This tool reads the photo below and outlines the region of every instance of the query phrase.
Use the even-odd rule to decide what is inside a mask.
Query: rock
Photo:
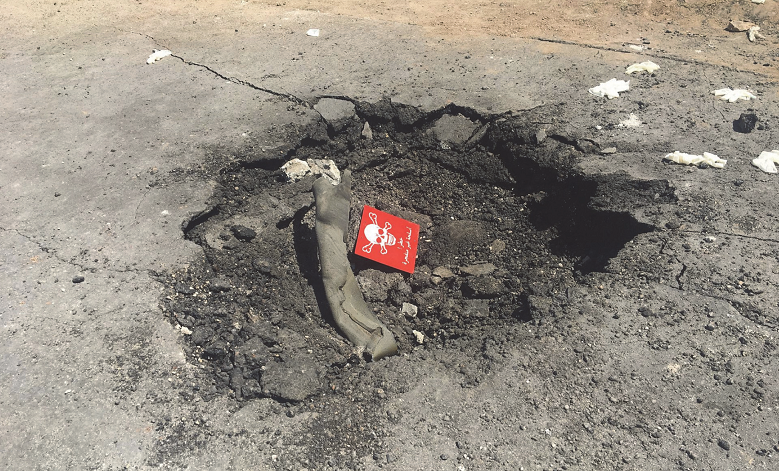
[[[355,106],[352,102],[345,100],[329,98],[323,98],[313,107],[331,127],[337,132],[343,129],[346,125],[349,119],[355,115]]]
[[[441,266],[435,268],[432,272],[433,275],[439,277],[443,279],[447,279],[453,277],[454,273],[449,269],[445,267]]]
[[[534,138],[534,144],[538,145],[540,144],[546,139],[547,135],[546,131],[544,129],[540,129],[535,133]]]
[[[284,361],[268,363],[263,371],[260,383],[264,393],[278,400],[296,402],[302,401],[316,392],[320,385],[315,363],[307,358],[293,358]]]
[[[609,147],[601,150],[600,153],[603,155],[615,154],[617,152],[617,148],[615,147]]]
[[[728,451],[729,451],[731,446],[729,442],[727,440],[720,438],[718,441],[718,446],[722,448],[723,450]]]
[[[361,134],[362,139],[371,140],[373,139],[373,133],[371,128],[367,120],[364,124]]]
[[[76,275],[78,276],[73,277],[72,282],[78,284],[76,283],[81,283],[85,281],[85,277],[81,275]]]
[[[504,284],[499,280],[491,276],[485,275],[487,276],[477,276],[469,278],[467,280],[462,287],[463,294],[468,297],[473,298],[491,298],[498,297],[506,291]]]
[[[490,312],[489,306],[489,302],[485,299],[471,299],[463,301],[463,306],[462,315],[465,317],[482,317],[480,318],[488,317]]]
[[[323,175],[332,183],[336,185],[340,183],[341,179],[341,175],[340,171],[333,160],[325,159],[308,159],[307,162],[311,171],[315,175]]]
[[[183,294],[188,295],[192,294],[196,291],[193,286],[190,285],[182,282],[178,282],[175,286],[176,291],[180,294]]]
[[[417,318],[418,308],[416,305],[410,303],[406,303],[404,302],[401,309],[401,313],[410,318]]]
[[[460,272],[464,274],[474,276],[487,275],[493,272],[497,269],[493,264],[489,263],[484,263],[482,262],[460,268]]]
[[[214,330],[207,326],[203,326],[201,327],[197,327],[193,332],[191,336],[191,340],[193,344],[200,346],[207,344],[213,337],[215,333]]]
[[[733,122],[733,129],[738,132],[743,133],[749,133],[753,131],[758,121],[756,114],[750,113],[741,113],[739,118]]]
[[[431,129],[432,133],[439,141],[457,146],[461,146],[467,142],[479,125],[464,116],[459,114],[455,115],[449,115],[447,114],[438,119],[435,124]]]
[[[499,239],[497,239],[491,243],[489,247],[490,252],[496,254],[501,253],[506,247],[506,243]]]
[[[285,174],[288,180],[292,182],[295,182],[300,180],[311,173],[311,170],[307,162],[294,158],[283,165],[281,169]]]
[[[245,226],[239,225],[235,225],[231,227],[233,235],[239,240],[244,241],[249,241],[253,239],[257,236],[257,233],[253,230]]]
[[[418,344],[423,344],[425,335],[421,332],[416,330],[412,330],[412,332],[414,335]]]
[[[210,291],[215,292],[226,292],[232,290],[232,284],[230,280],[222,276],[217,276],[219,277],[212,278],[209,283],[210,287]]]

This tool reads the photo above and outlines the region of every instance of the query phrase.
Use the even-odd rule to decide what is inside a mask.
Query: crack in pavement
[[[779,243],[779,240],[773,239],[754,236],[745,235],[726,232],[717,232],[713,232],[718,235],[737,237],[745,239],[755,240],[764,242]],[[682,230],[680,232],[688,234],[695,234],[699,235],[703,233],[699,231]]]
[[[46,246],[36,240],[32,237],[25,234],[16,229],[11,229],[0,227],[0,231],[5,232],[13,232],[22,237],[33,244],[37,246],[40,251],[49,254],[61,263],[76,267],[85,272],[95,273],[99,268],[89,267],[74,260],[75,256],[68,260],[60,256],[55,248]],[[141,273],[148,270],[131,269],[129,268],[122,269],[118,268],[104,268],[101,269],[108,272],[121,273]]]
[[[180,60],[185,64],[202,68],[210,72],[220,78],[239,85],[246,86],[255,90],[259,91],[283,98],[294,103],[308,108],[313,109],[313,106],[306,101],[297,97],[294,94],[278,92],[273,90],[258,86],[248,81],[233,77],[227,76],[221,73],[207,65],[194,62],[172,53],[171,56]]]
[[[310,109],[314,109],[312,105],[306,101],[290,93],[284,92],[279,92],[253,84],[251,82],[234,77],[227,76],[207,65],[188,60],[178,55],[171,53],[171,56],[180,60],[185,64],[202,68],[210,72],[214,75],[224,80],[275,96],[282,98]],[[117,29],[125,33],[141,35],[151,40],[158,47],[169,50],[169,48],[150,35],[140,32]],[[268,74],[260,79],[275,77],[277,74]]]
[[[771,75],[749,70],[743,70],[735,67],[710,63],[692,58],[684,58],[666,54],[661,54],[644,50],[640,54],[650,57],[664,59],[682,63],[690,63],[698,65],[723,69],[734,72],[761,76],[768,78],[773,78]],[[567,45],[618,53],[627,54],[635,54],[635,51],[626,50],[605,46],[589,44],[566,40],[540,37],[529,37],[528,39],[544,42]]]

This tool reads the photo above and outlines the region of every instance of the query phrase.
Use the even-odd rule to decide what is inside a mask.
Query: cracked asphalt
[[[0,468],[13,469],[342,469],[344,460],[315,461],[310,455],[326,432],[311,425],[317,414],[262,399],[239,407],[226,396],[208,401],[178,391],[202,376],[201,367],[185,358],[181,335],[162,314],[160,275],[202,262],[202,248],[183,238],[183,226],[207,209],[221,170],[252,153],[287,153],[289,132],[320,120],[313,104],[325,97],[376,102],[384,97],[431,112],[452,104],[486,114],[511,116],[559,104],[559,113],[531,125],[554,128],[555,142],[571,144],[578,153],[578,168],[587,175],[625,174],[636,180],[669,182],[676,200],[632,207],[626,193],[596,195],[595,204],[612,211],[626,211],[657,230],[632,239],[609,266],[557,306],[558,320],[518,326],[512,333],[523,341],[506,340],[478,388],[462,388],[451,364],[435,349],[388,363],[387,371],[408,378],[409,387],[380,406],[377,424],[382,450],[350,460],[353,469],[775,469],[779,443],[777,364],[779,246],[776,201],[779,177],[760,172],[749,163],[762,151],[779,148],[779,91],[775,65],[745,68],[673,54],[658,54],[659,73],[631,78],[631,90],[615,101],[595,99],[586,90],[613,77],[623,78],[625,67],[648,57],[625,47],[592,47],[575,41],[483,36],[444,36],[415,25],[248,2],[220,3],[220,11],[182,2],[167,5],[70,2],[11,6],[0,16],[7,25],[0,51],[3,129],[0,133],[0,271]],[[729,161],[723,170],[670,165],[661,156],[676,150],[693,153],[712,152]],[[731,104],[715,100],[710,91],[725,87],[753,89],[758,100]],[[758,114],[762,128],[747,135],[733,131],[733,121],[746,111]],[[147,66],[152,49],[170,49],[174,55]],[[542,299],[532,306],[539,318],[556,318]],[[633,112],[642,120],[638,129],[618,126]],[[343,457],[354,453],[346,448],[329,451]],[[321,37],[306,36],[308,28],[320,28]],[[172,420],[176,433],[160,432]]]

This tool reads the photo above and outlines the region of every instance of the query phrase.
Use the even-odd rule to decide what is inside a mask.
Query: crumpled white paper
[[[677,151],[668,154],[663,158],[666,160],[670,160],[677,163],[687,165],[696,165],[702,163],[708,164],[710,166],[716,168],[723,168],[728,160],[721,159],[716,155],[706,152],[701,155],[688,154]]]
[[[752,160],[752,164],[760,169],[765,172],[774,174],[778,173],[775,163],[779,163],[779,150],[773,150],[771,151],[765,151],[760,154],[757,158]]]
[[[316,37],[318,37],[320,34],[320,30],[318,29],[309,29],[306,34],[309,36]]]
[[[295,158],[284,164],[281,168],[290,182],[295,182],[300,180],[307,176],[312,174],[316,176],[323,175],[333,184],[336,185],[341,182],[341,176],[340,171],[333,160],[315,159],[309,159],[305,161]]]
[[[719,89],[712,92],[715,96],[720,97],[721,100],[727,101],[733,103],[739,99],[748,100],[754,99],[758,98],[747,90],[739,89],[732,90],[729,88],[722,88],[724,89]]]
[[[601,97],[605,96],[610,99],[619,97],[619,92],[629,91],[629,81],[618,80],[614,78],[608,81],[588,90],[590,94]]]
[[[645,61],[645,62],[633,64],[626,69],[625,73],[629,75],[635,72],[645,71],[651,74],[655,71],[660,68],[660,66],[650,61]]]
[[[169,50],[156,50],[156,48],[152,54],[151,54],[147,60],[147,64],[151,64],[163,58],[171,55],[173,53]]]

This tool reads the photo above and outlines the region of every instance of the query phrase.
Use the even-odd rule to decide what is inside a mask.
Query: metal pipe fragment
[[[347,169],[344,173],[340,184],[334,185],[325,178],[318,178],[313,186],[316,205],[316,229],[322,278],[326,296],[336,324],[345,336],[356,346],[363,347],[373,361],[397,353],[397,345],[391,331],[377,319],[364,300],[348,261],[346,241],[348,230],[350,203],[351,174]]]

